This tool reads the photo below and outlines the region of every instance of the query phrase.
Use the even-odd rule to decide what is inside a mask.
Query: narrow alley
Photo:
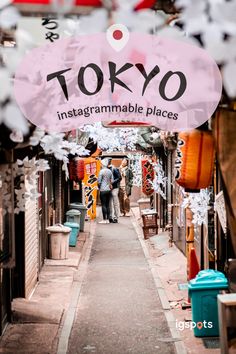
[[[0,354],[236,354],[236,16],[236,0],[0,0]]]
[[[69,354],[83,353],[118,354],[122,353],[149,354],[160,352],[165,353],[175,353],[174,345],[167,324],[154,281],[146,259],[130,218],[122,217],[119,224],[97,225],[95,238],[88,267],[78,305],[77,312],[69,343]]]

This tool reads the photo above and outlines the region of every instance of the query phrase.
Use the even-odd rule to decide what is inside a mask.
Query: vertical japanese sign
[[[142,189],[143,193],[147,195],[147,196],[151,195],[154,191],[150,182],[151,181],[153,181],[154,177],[154,172],[153,167],[150,161],[146,159],[144,159],[141,161],[142,171]]]
[[[95,159],[95,158],[90,157],[84,159],[85,165],[85,176],[83,180],[84,186],[85,204],[87,208],[87,216],[92,220],[97,217],[96,216],[96,207],[97,195],[98,185],[97,181],[98,175],[99,172],[101,167],[101,163],[100,161]]]

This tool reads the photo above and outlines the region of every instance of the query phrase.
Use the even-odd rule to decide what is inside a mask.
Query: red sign
[[[151,126],[149,123],[145,122],[140,122],[122,121],[115,121],[117,120],[110,122],[102,122],[102,125],[107,128],[111,128],[124,127],[122,128],[129,127],[144,127]]]
[[[149,8],[152,8],[155,4],[156,1],[154,0],[143,0],[135,6],[134,10],[137,11]]]
[[[153,188],[150,182],[151,181],[153,181],[154,177],[154,172],[152,164],[147,159],[143,159],[141,162],[142,170],[142,191],[145,195],[149,196],[150,195],[154,192]]]

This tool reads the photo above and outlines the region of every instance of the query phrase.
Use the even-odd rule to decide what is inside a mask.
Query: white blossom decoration
[[[140,153],[136,153],[134,154],[127,154],[127,156],[130,161],[130,166],[132,170],[133,174],[133,185],[139,187],[143,186],[142,185],[142,178],[141,161],[143,157],[144,156]]]
[[[138,134],[137,129],[133,128],[107,128],[103,127],[101,123],[99,122],[92,125],[87,125],[80,129],[89,133],[90,138],[91,138],[98,143],[99,148],[103,150],[108,152],[117,151],[136,150],[136,143],[138,138]]]
[[[182,207],[186,208],[189,207],[193,214],[193,218],[192,223],[196,226],[201,226],[202,224],[207,225],[208,219],[208,210],[210,209],[209,205],[210,199],[210,192],[206,189],[201,189],[199,193],[184,193],[184,199],[182,205]]]
[[[165,177],[165,174],[160,161],[157,163],[152,163],[155,172],[155,176],[153,181],[149,181],[153,188],[154,192],[158,193],[162,198],[166,200],[166,195],[165,188],[166,190],[167,177]]]
[[[30,159],[26,157],[22,160],[17,160],[17,162],[13,164],[11,169],[7,164],[1,171],[1,177],[3,181],[3,202],[4,206],[3,210],[10,213],[14,211],[15,214],[25,210],[25,204],[27,200],[36,200],[40,195],[35,187],[35,182],[39,177],[39,172],[43,172],[49,169],[48,161],[43,159],[36,160],[35,158]],[[11,185],[10,180],[14,181],[14,185],[15,201],[14,210],[12,210],[11,191],[10,192]]]
[[[89,152],[84,146],[80,145],[73,141],[65,140],[65,133],[56,133],[46,134],[41,128],[36,128],[33,134],[30,138],[30,145],[35,146],[40,145],[43,149],[46,154],[51,154],[58,160],[63,161],[63,163],[68,163],[68,154],[74,155],[83,156],[88,154]]]

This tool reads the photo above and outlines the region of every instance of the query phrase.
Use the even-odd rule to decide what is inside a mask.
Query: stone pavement
[[[101,354],[124,354],[129,353],[138,354],[175,353],[175,347],[174,342],[180,339],[173,338],[169,329],[166,318],[156,287],[152,274],[133,226],[131,218],[121,217],[119,224],[97,224],[96,233],[86,274],[79,299],[76,316],[70,337],[68,354],[96,353]]]
[[[24,354],[53,354],[57,352],[57,344],[60,333],[60,328],[63,322],[70,300],[70,294],[75,275],[79,265],[83,246],[89,233],[89,224],[87,223],[86,228],[86,232],[80,234],[76,247],[70,248],[69,257],[67,260],[45,260],[45,264],[42,269],[39,276],[39,281],[30,299],[14,299],[12,306],[13,314],[13,323],[9,324],[5,332],[0,341],[0,353],[4,353],[15,354],[19,353]]]

